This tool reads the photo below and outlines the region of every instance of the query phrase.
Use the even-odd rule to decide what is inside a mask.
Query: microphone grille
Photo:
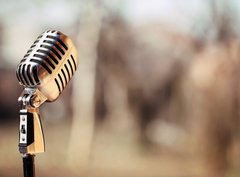
[[[37,87],[48,93],[51,90],[57,91],[59,95],[63,90],[71,78],[73,74],[77,68],[78,62],[77,53],[75,48],[71,40],[67,36],[62,33],[58,31],[52,30],[48,30],[40,35],[32,45],[23,58],[20,62],[17,68],[16,74],[20,84],[29,87]],[[49,88],[53,86],[55,88]]]

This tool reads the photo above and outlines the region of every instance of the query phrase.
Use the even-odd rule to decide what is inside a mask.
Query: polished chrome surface
[[[77,68],[78,62],[78,57],[76,49],[71,40],[65,35],[59,31],[49,30],[40,35],[27,52],[27,53],[18,65],[16,74],[20,84],[28,88],[36,88],[45,96],[47,101],[53,101],[58,98],[60,94],[64,89],[70,80],[74,73]]]

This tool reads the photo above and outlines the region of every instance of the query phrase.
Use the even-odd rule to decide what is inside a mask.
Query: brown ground
[[[55,125],[52,124],[44,125],[44,129],[46,141],[46,152],[37,155],[35,160],[36,164],[36,176],[53,177],[51,176],[65,177],[63,176],[72,177],[86,176],[91,177],[169,177],[200,177],[202,169],[201,163],[195,158],[177,153],[170,152],[163,149],[159,151],[147,149],[144,150],[133,144],[125,138],[112,139],[109,135],[107,140],[106,136],[102,135],[96,138],[87,168],[83,169],[80,168],[76,169],[71,168],[71,165],[67,165],[66,161],[67,157],[67,148],[70,124],[68,122]],[[0,132],[1,136],[0,143],[0,177],[7,177],[22,176],[22,164],[21,157],[17,150],[18,136],[18,123],[6,124],[0,124]],[[231,172],[233,177],[235,172]]]

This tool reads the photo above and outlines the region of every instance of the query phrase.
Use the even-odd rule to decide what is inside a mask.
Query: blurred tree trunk
[[[193,63],[190,70],[188,81],[190,81],[187,89],[189,105],[188,109],[189,115],[189,122],[191,122],[190,129],[191,127],[193,137],[196,141],[197,151],[200,160],[202,160],[206,175],[206,177],[225,177],[229,166],[228,152],[232,144],[237,132],[238,118],[239,77],[239,68],[238,70],[239,62],[239,55],[238,51],[239,45],[234,43],[229,46],[224,45],[214,46],[209,46],[203,53],[199,55]]]
[[[103,12],[101,7],[97,1],[84,1],[82,12],[80,15],[79,24],[81,28],[78,32],[77,41],[78,50],[79,58],[79,64],[77,73],[75,73],[74,79],[75,79],[73,91],[73,116],[71,136],[70,138],[68,154],[68,163],[72,169],[79,171],[79,168],[83,169],[86,167],[90,154],[94,128],[94,97],[95,79],[96,51]]]

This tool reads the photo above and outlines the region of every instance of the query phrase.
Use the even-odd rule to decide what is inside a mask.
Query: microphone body
[[[41,34],[29,49],[26,54],[17,66],[16,75],[20,84],[24,87],[24,89],[18,100],[20,107],[20,115],[19,138],[19,151],[24,155],[45,152],[45,147],[44,138],[39,113],[39,106],[46,101],[51,102],[57,99],[64,89],[72,77],[78,65],[78,57],[76,49],[71,40],[61,32],[53,30],[49,30]]]
[[[76,49],[71,40],[67,36],[62,33],[58,31],[53,30],[51,31],[47,31],[40,35],[27,52],[26,54],[18,65],[16,74],[20,84],[25,87],[32,88],[36,88],[45,96],[47,101],[53,101],[57,99],[60,94],[64,89],[70,80],[74,73],[77,68],[78,62],[78,57]]]

